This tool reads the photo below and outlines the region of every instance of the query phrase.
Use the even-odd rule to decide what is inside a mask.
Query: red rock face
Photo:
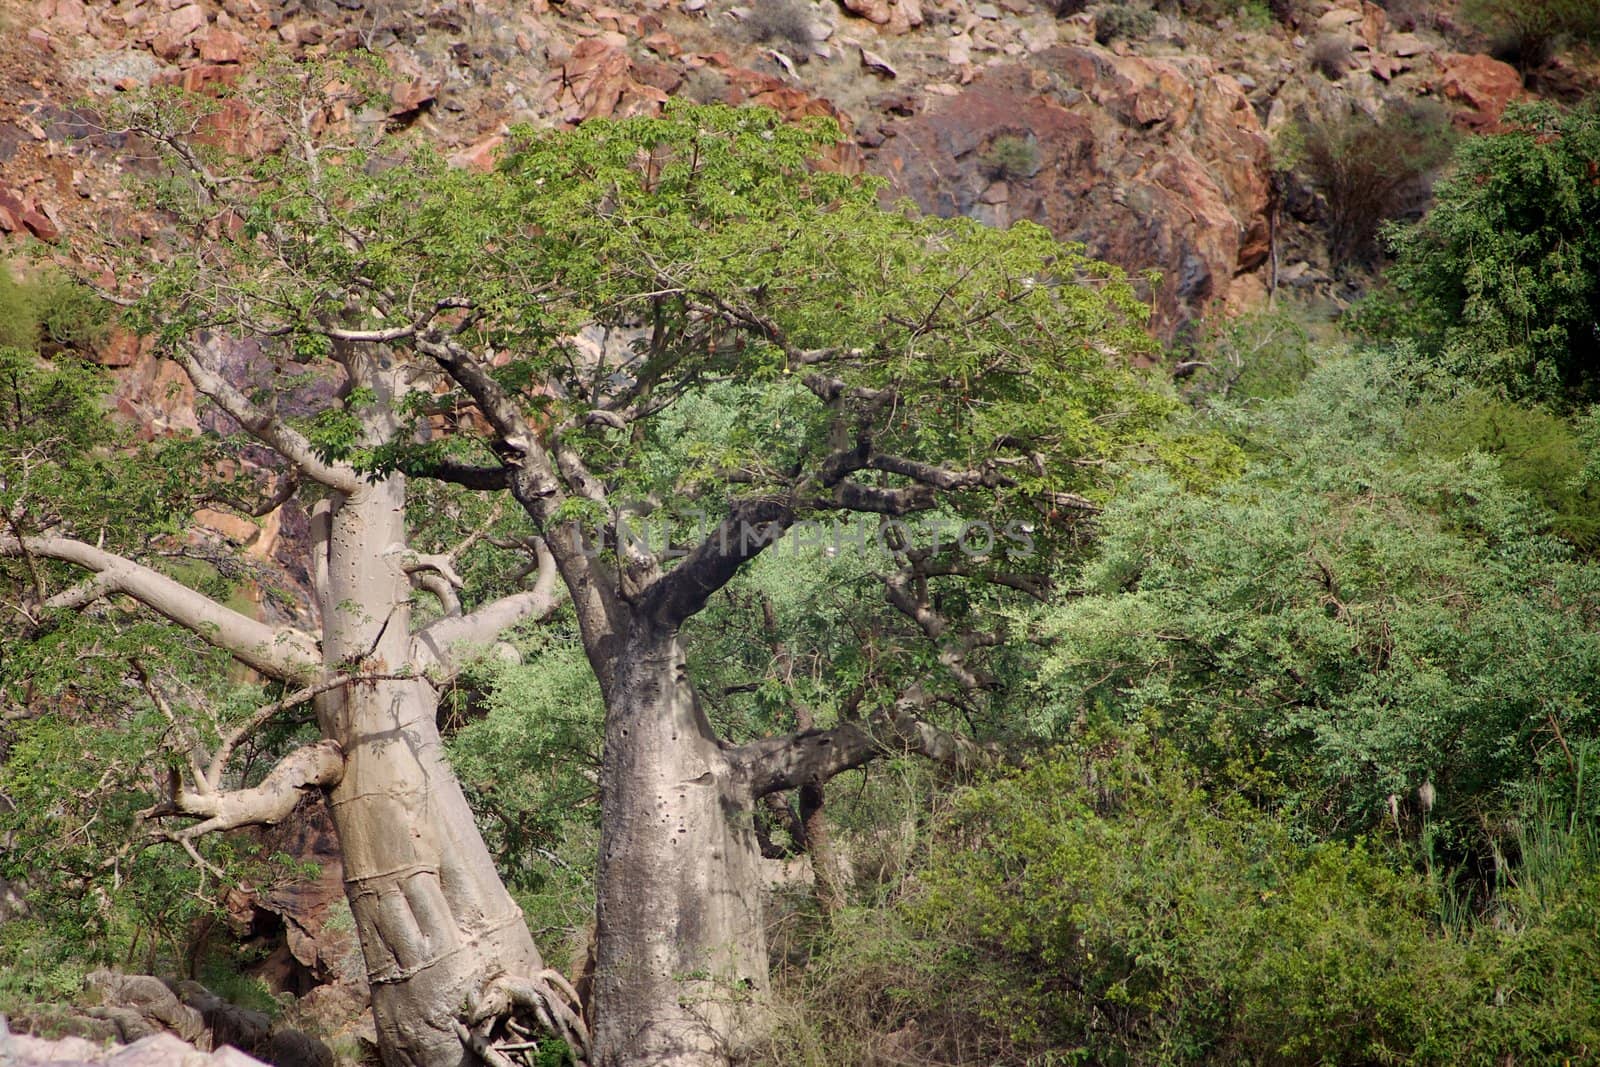
[[[968,215],[1001,227],[1023,218],[1044,225],[1062,239],[1084,242],[1093,253],[1133,272],[1155,267],[1163,277],[1152,293],[1159,331],[1169,337],[1219,301],[1226,303],[1246,289],[1235,281],[1267,259],[1271,187],[1268,143],[1251,106],[1234,78],[1214,72],[1206,60],[1152,60],[1079,45],[1050,49],[1023,65],[993,67],[960,92],[922,113],[885,124],[885,138],[868,167],[891,178],[893,196],[908,195],[927,211],[945,216]],[[997,146],[1003,137],[1037,146],[1035,173],[1004,173]]]
[[[1470,130],[1485,130],[1496,126],[1509,103],[1524,94],[1521,76],[1512,66],[1486,55],[1476,54],[1444,53],[1433,57],[1438,71],[1437,85],[1446,98],[1464,105],[1464,109],[1456,114],[1457,125]]]

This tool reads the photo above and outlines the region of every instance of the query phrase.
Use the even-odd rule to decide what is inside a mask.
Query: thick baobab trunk
[[[456,1021],[464,1005],[497,975],[537,975],[543,966],[520,911],[502,885],[454,774],[443,760],[436,722],[437,693],[421,676],[354,683],[320,697],[317,710],[325,736],[338,741],[345,755],[344,776],[328,797],[343,856],[346,889],[367,964],[380,1047],[386,1065],[459,1067],[465,1056]],[[326,664],[329,670],[379,674],[403,673],[410,662],[410,585],[405,570],[404,481],[397,475],[335,500],[323,522],[319,555]]]
[[[602,787],[602,836],[597,879],[597,951],[593,994],[595,1067],[686,1067],[727,1063],[732,1046],[760,1026],[768,986],[767,949],[760,896],[759,851],[753,824],[753,799],[701,711],[688,678],[676,634],[637,621],[625,637],[608,703]]]

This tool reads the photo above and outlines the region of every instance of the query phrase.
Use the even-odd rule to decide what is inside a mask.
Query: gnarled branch
[[[493,641],[501,632],[524,619],[545,617],[554,611],[558,603],[556,585],[558,574],[553,556],[541,540],[534,545],[538,556],[538,569],[533,588],[495,600],[466,615],[446,616],[419,630],[412,639],[419,657],[448,668],[456,667],[460,649]]]
[[[971,739],[934,726],[915,713],[931,700],[919,686],[914,686],[895,703],[874,713],[866,721],[851,720],[827,729],[803,730],[792,734],[750,742],[731,752],[731,758],[755,797],[812,784],[820,785],[841,773],[880,758],[913,753],[964,770],[992,761],[991,751]]]
[[[338,742],[328,739],[297,749],[280,761],[258,786],[233,791],[192,792],[182,786],[177,770],[172,771],[168,800],[140,813],[141,820],[175,817],[194,817],[203,820],[174,833],[160,832],[157,836],[162,839],[188,843],[205,834],[230,830],[249,825],[276,825],[291,813],[307,790],[335,786],[344,774],[344,756]]]
[[[309,441],[275,414],[262,409],[205,361],[201,348],[216,348],[217,338],[203,334],[200,345],[181,345],[174,355],[198,391],[210,398],[249,433],[288,459],[303,475],[339,492],[352,494],[360,487],[361,479],[349,466],[329,464],[318,458]]]

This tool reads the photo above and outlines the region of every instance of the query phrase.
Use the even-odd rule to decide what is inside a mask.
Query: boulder
[[[199,1011],[184,1004],[172,990],[158,978],[146,975],[126,975],[108,971],[95,971],[88,976],[87,985],[98,996],[102,1004],[91,1012],[106,1012],[103,1016],[116,1022],[126,1041],[146,1036],[142,1031],[169,1031],[188,1043],[199,1039],[208,1032],[205,1020]]]
[[[200,1050],[169,1033],[164,1032],[143,1038],[131,1044],[106,1046],[77,1037],[67,1037],[54,1040],[10,1033],[4,1018],[0,1016],[0,1062],[9,1067],[268,1067],[262,1062],[234,1048],[226,1047],[211,1053]],[[319,1063],[307,1067],[325,1067]],[[297,1061],[292,1067],[302,1067]]]
[[[1497,125],[1509,102],[1523,94],[1522,79],[1514,67],[1483,54],[1442,53],[1433,56],[1437,72],[1436,85],[1445,97],[1463,106],[1456,116],[1457,124],[1468,129],[1486,129]]]

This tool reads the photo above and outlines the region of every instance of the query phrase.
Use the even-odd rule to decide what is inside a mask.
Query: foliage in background
[[[1505,485],[1538,501],[1549,513],[1550,530],[1589,558],[1600,548],[1600,485],[1586,474],[1596,450],[1572,421],[1538,407],[1512,401],[1491,392],[1467,387],[1450,397],[1419,407],[1410,436],[1420,449],[1454,458],[1477,452],[1495,458]]]
[[[0,261],[0,346],[33,352],[42,347],[52,352],[62,350],[85,351],[103,338],[110,318],[105,306],[88,291],[55,270],[30,270],[19,279],[9,264]]]
[[[26,557],[0,561],[0,601],[6,605],[7,642],[0,650],[0,880],[23,902],[0,935],[0,1007],[70,996],[87,970],[103,965],[191,974],[205,953],[205,931],[219,912],[220,886],[172,845],[153,843],[138,833],[138,814],[162,795],[165,764],[188,750],[192,729],[208,742],[270,696],[228,677],[225,657],[195,648],[192,638],[123,600],[100,601],[85,609],[49,607],[44,590],[70,588],[74,575],[50,561]],[[53,283],[0,288],[0,322],[29,346],[0,348],[0,536],[33,536],[70,528],[93,530],[105,548],[140,557],[222,596],[251,570],[227,565],[185,534],[188,520],[207,493],[231,491],[234,478],[196,476],[215,456],[192,440],[140,444],[106,418],[104,376],[59,347],[66,326],[52,326],[47,315],[77,306],[78,292]],[[293,872],[243,839],[205,842],[207,862],[232,865],[235,876],[264,886]],[[274,751],[293,736],[292,720],[265,732],[241,748],[246,779],[270,768]],[[151,699],[145,680],[169,696],[166,708]]]
[[[1388,230],[1396,261],[1388,269],[1388,289],[1373,299],[1358,319],[1369,331],[1414,339],[1424,357],[1453,377],[1499,390],[1511,398],[1565,406],[1600,399],[1600,251],[1600,184],[1594,171],[1600,156],[1600,102],[1591,101],[1567,111],[1546,103],[1512,105],[1499,132],[1466,139],[1458,148],[1452,175],[1435,186],[1435,206],[1418,225]]]
[[[466,721],[448,740],[449,755],[496,861],[550,965],[573,971],[581,961],[569,958],[575,934],[584,931],[593,917],[593,869],[598,838],[598,778],[604,706],[571,621],[561,619],[514,639],[521,663],[489,656],[459,681],[458,704],[451,714]]]
[[[1309,332],[1291,311],[1280,309],[1246,313],[1236,318],[1212,320],[1201,329],[1175,367],[1174,374],[1182,380],[1183,393],[1192,403],[1212,397],[1238,400],[1279,398],[1293,394],[1316,365],[1316,350]]]
[[[1596,734],[1600,701],[1600,570],[1571,558],[1570,548],[1546,532],[1547,512],[1505,484],[1498,461],[1477,451],[1446,457],[1418,446],[1413,437],[1443,416],[1413,411],[1424,400],[1394,361],[1349,359],[1320,369],[1298,396],[1250,410],[1219,411],[1242,435],[1255,462],[1243,476],[1208,493],[1184,492],[1162,478],[1139,479],[1102,517],[1099,556],[1081,577],[1085,596],[1059,607],[1043,709],[1068,724],[1091,708],[1131,722],[1156,709],[1201,766],[1295,815],[1320,835],[1374,832],[1411,811],[1424,784],[1437,797],[1431,818],[1454,833],[1457,853],[1485,849],[1479,822],[1505,807],[1507,787],[1563,763],[1563,743]]]

